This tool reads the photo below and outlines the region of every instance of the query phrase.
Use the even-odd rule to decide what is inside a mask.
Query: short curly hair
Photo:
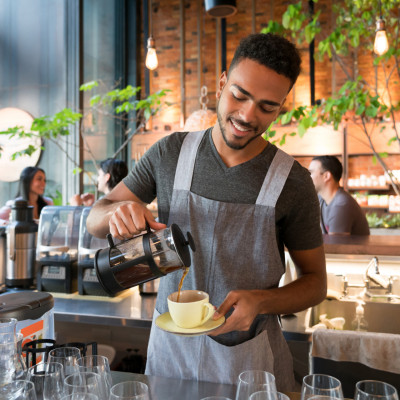
[[[236,66],[239,62],[246,58],[254,61],[288,78],[291,82],[290,90],[295,83],[301,71],[301,59],[299,51],[294,44],[281,36],[269,33],[265,34],[261,33],[252,34],[242,39],[236,50],[232,61],[229,68],[228,75]]]

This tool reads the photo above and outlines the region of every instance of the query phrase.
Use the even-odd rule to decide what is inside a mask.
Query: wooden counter
[[[352,254],[375,255],[400,256],[400,236],[379,235],[361,236],[327,235],[323,235],[324,243],[324,249],[326,254]]]

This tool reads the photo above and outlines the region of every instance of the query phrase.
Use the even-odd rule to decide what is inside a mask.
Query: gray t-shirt
[[[242,164],[229,168],[223,162],[216,149],[211,136],[211,127],[206,133],[199,146],[194,169],[191,191],[198,195],[217,201],[247,204],[254,204],[256,200],[269,167],[277,150],[276,146],[270,144],[256,157]],[[322,236],[319,224],[320,218],[318,200],[309,172],[295,161],[281,194],[277,202],[275,218],[276,222],[277,241],[282,256],[283,252],[283,245],[292,250],[304,250],[316,248],[322,244]],[[165,137],[152,146],[123,181],[128,188],[142,201],[149,203],[157,197],[159,218],[160,222],[167,223],[168,219],[176,168],[181,146],[187,132],[178,132]]]
[[[369,235],[370,231],[366,217],[363,211],[355,199],[347,192],[343,188],[339,188],[329,205],[319,196],[321,211],[321,228],[324,233],[349,233],[352,235]]]

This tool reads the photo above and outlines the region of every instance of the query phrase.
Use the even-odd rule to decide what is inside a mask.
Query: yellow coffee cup
[[[183,328],[194,328],[202,325],[210,319],[213,315],[215,310],[213,305],[209,303],[209,296],[206,292],[195,290],[185,290],[180,293],[179,303],[177,300],[178,292],[174,292],[167,297],[169,311],[172,319],[177,326]]]

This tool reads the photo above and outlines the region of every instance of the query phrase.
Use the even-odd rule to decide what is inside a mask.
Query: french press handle
[[[111,233],[108,233],[106,236],[106,238],[108,242],[110,248],[115,246],[115,244],[112,237]],[[147,221],[146,222],[146,229],[147,233],[152,233],[151,229]],[[126,239],[129,240],[131,239]],[[139,234],[138,236],[140,236]]]

